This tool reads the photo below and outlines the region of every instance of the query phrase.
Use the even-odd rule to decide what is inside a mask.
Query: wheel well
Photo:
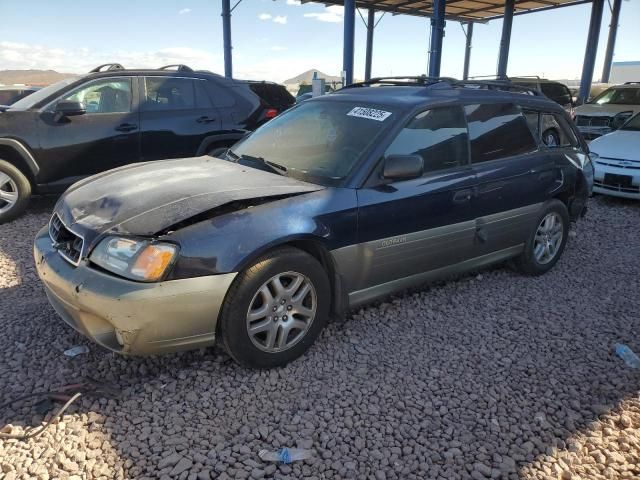
[[[10,163],[20,170],[27,178],[33,186],[35,183],[35,179],[31,170],[26,162],[20,154],[16,150],[9,146],[5,145],[0,145],[0,160],[4,160]]]
[[[570,197],[569,192],[564,191],[559,193],[554,196],[554,198],[560,200],[567,208],[568,210],[570,202]]]
[[[336,317],[341,318],[344,314],[346,306],[342,285],[331,255],[323,245],[317,241],[301,239],[292,241],[285,244],[303,251],[307,253],[319,261],[326,273],[330,283],[332,295],[331,300],[331,305],[330,312]]]

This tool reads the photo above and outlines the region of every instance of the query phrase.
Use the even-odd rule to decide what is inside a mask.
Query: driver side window
[[[90,85],[80,88],[61,100],[80,102],[84,104],[87,114],[106,113],[126,113],[131,111],[132,88],[130,79],[104,79],[104,80],[93,82]]]

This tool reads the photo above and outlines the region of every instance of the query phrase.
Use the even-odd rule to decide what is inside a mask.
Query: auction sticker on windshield
[[[356,117],[365,118],[382,122],[392,114],[392,112],[387,112],[387,111],[369,108],[363,107],[355,107],[347,113],[348,116],[352,116]]]

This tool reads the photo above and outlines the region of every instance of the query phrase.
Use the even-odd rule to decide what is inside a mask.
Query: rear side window
[[[527,153],[537,150],[537,145],[525,118],[518,107],[512,104],[504,103],[496,104],[477,104],[465,106],[468,125],[471,149],[471,158],[473,163],[479,163],[513,156]]]
[[[427,173],[463,165],[468,163],[468,144],[467,131],[462,107],[442,107],[432,109],[422,112],[415,117],[405,126],[385,152],[385,157],[391,155],[409,155],[416,154],[422,156],[424,163],[424,172]]]
[[[230,107],[235,105],[236,101],[235,96],[231,92],[232,88],[224,88],[213,81],[209,79],[206,83],[206,89],[209,96],[215,107]]]
[[[159,111],[189,109],[195,108],[195,95],[193,82],[192,79],[168,77],[145,77],[145,94],[141,109],[149,111]]]

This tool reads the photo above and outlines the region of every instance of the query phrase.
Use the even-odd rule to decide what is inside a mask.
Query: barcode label
[[[365,118],[382,122],[393,113],[381,110],[363,107],[355,107],[347,113],[348,116],[352,116],[356,117]]]

